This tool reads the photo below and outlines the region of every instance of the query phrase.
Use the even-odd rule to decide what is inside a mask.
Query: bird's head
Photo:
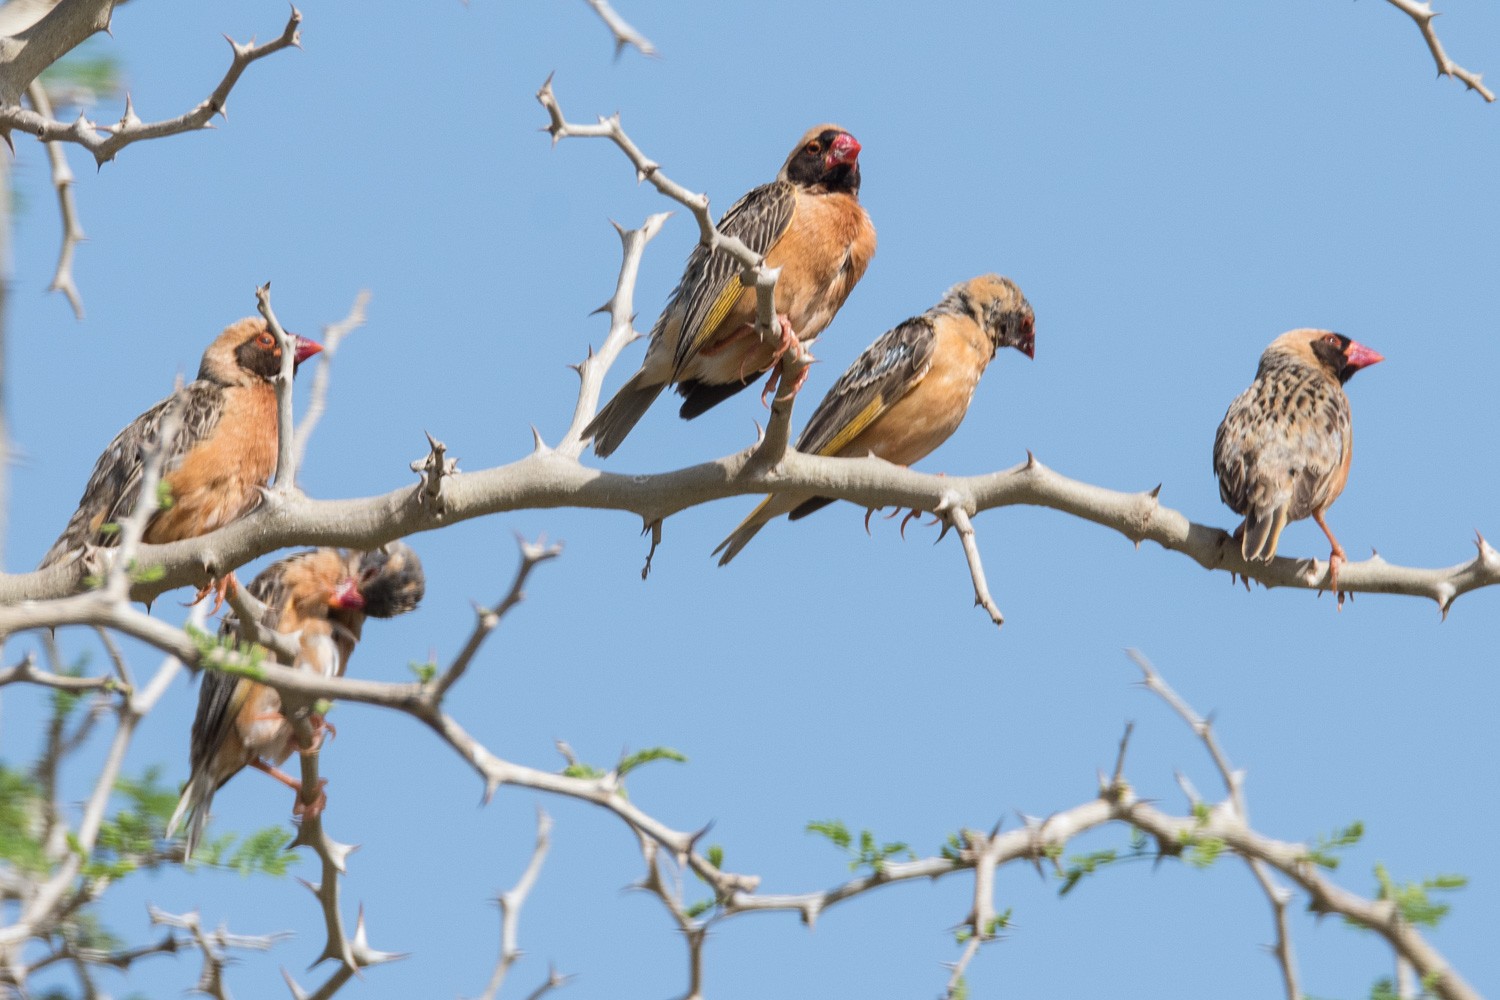
[[[264,320],[255,316],[234,322],[222,332],[204,353],[197,378],[216,382],[224,386],[248,385],[271,380],[280,372],[281,350]],[[300,363],[323,350],[320,343],[289,333],[294,349],[294,372]]]
[[[986,274],[956,285],[948,291],[940,305],[971,316],[988,334],[996,351],[1005,347],[1015,348],[1029,358],[1034,358],[1034,311],[1014,281],[996,274]]]
[[[862,146],[851,134],[835,125],[825,124],[810,129],[789,155],[779,175],[779,179],[790,181],[800,187],[822,186],[825,190],[857,193],[860,186],[860,172],[858,158]]]
[[[327,598],[327,606],[333,609],[351,611],[361,611],[366,609],[366,600],[359,588],[359,582],[355,576],[344,576],[335,586]]]
[[[1359,370],[1385,360],[1381,354],[1339,333],[1314,329],[1301,329],[1291,331],[1277,338],[1267,350],[1267,357],[1274,352],[1290,353],[1320,368],[1341,384],[1345,383]]]
[[[425,576],[420,559],[408,545],[398,540],[379,548],[361,554],[356,565],[357,587],[363,601],[363,610],[367,616],[379,618],[391,618],[415,609],[425,595]]]

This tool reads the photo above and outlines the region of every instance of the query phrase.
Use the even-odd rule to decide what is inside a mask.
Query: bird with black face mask
[[[584,431],[600,458],[612,454],[666,386],[674,384],[684,400],[679,415],[690,420],[745,388],[758,375],[772,368],[795,342],[806,349],[829,324],[863,274],[877,245],[874,228],[859,201],[861,145],[846,131],[830,124],[811,128],[788,157],[775,182],[754,189],[733,205],[718,222],[719,232],[742,240],[752,251],[764,255],[768,266],[781,268],[775,291],[775,308],[783,337],[779,348],[770,347],[755,333],[756,297],[754,288],[742,284],[740,264],[726,251],[709,252],[700,242],[690,254],[683,276],[652,330],[644,364],[603,408]]]
[[[425,593],[425,577],[420,560],[408,545],[398,541],[368,552],[346,552],[330,548],[303,551],[281,559],[258,575],[247,591],[266,606],[259,623],[261,628],[297,637],[298,651],[294,666],[326,677],[343,676],[367,617],[392,618],[415,609]],[[215,793],[246,766],[261,770],[300,792],[295,811],[300,816],[321,811],[325,800],[322,793],[311,806],[302,806],[300,782],[277,768],[297,748],[291,725],[281,713],[281,702],[276,690],[245,677],[207,670],[203,675],[190,744],[191,775],[166,832],[169,838],[187,816],[187,857],[191,856],[205,829]],[[239,640],[242,632],[236,618],[227,615],[219,631],[220,637]],[[324,730],[333,730],[319,717],[312,719],[319,744]]]
[[[1282,531],[1288,523],[1312,516],[1331,543],[1329,585],[1336,594],[1339,565],[1346,561],[1345,553],[1323,517],[1346,486],[1352,458],[1352,426],[1350,405],[1343,387],[1356,371],[1384,360],[1380,354],[1340,334],[1322,330],[1300,328],[1281,335],[1263,353],[1254,383],[1231,404],[1215,435],[1214,464],[1222,500],[1245,519],[1236,532],[1244,560],[1269,562],[1274,558]]]
[[[175,410],[178,428],[168,446],[161,474],[167,499],[146,524],[144,542],[158,544],[206,534],[239,518],[259,505],[263,486],[275,471],[278,457],[277,407],[273,381],[280,371],[281,351],[262,318],[245,318],[227,327],[204,352],[197,378],[142,414],[120,432],[98,459],[74,514],[39,566],[43,569],[83,552],[86,546],[114,546],[120,537],[112,528],[128,518],[136,503],[144,471],[142,450],[156,443],[166,411]],[[318,343],[293,335],[294,367],[323,349]],[[218,584],[220,602],[231,576]]]
[[[937,305],[884,333],[855,360],[818,405],[795,444],[798,452],[831,457],[861,457],[872,455],[905,467],[927,456],[951,436],[963,421],[981,376],[1002,347],[1012,347],[1031,359],[1035,352],[1034,311],[1020,289],[1008,279],[989,273],[951,287]],[[833,502],[830,498],[780,493],[766,498],[713,552],[723,552],[719,565],[729,563],[766,524],[783,513],[796,521]]]

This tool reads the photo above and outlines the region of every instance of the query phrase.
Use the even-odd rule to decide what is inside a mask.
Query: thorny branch
[[[74,122],[65,124],[37,110],[21,108],[17,100],[41,71],[92,33],[107,28],[114,0],[89,0],[77,3],[62,3],[34,26],[14,37],[0,41],[0,135],[8,139],[13,128],[27,132],[46,142],[69,141],[88,149],[100,165],[114,159],[118,152],[131,143],[210,128],[215,114],[227,117],[226,102],[231,91],[249,64],[281,50],[300,45],[298,30],[303,16],[294,6],[282,35],[262,45],[229,42],[233,51],[231,66],[209,97],[191,110],[174,118],[145,123],[136,114],[129,96],[120,122],[108,126],[90,122],[82,112]],[[52,42],[32,50],[38,38]],[[19,45],[20,51],[7,59]]]
[[[494,1000],[502,986],[512,965],[524,954],[518,944],[518,927],[520,911],[539,875],[550,845],[551,817],[538,805],[536,843],[530,860],[520,879],[512,889],[497,896],[497,902],[501,911],[501,941],[499,958],[486,989],[477,1000]],[[548,990],[560,984],[567,977],[558,977],[554,970],[549,976],[549,984],[554,978],[560,981],[551,985],[544,984]]]
[[[224,967],[232,960],[228,953],[230,949],[268,951],[278,942],[292,937],[289,932],[276,932],[268,935],[248,936],[231,934],[223,924],[213,931],[205,930],[196,911],[180,915],[170,914],[154,906],[147,906],[151,924],[187,930],[203,956],[203,967],[198,981],[192,990],[222,1000],[233,1000],[223,980]],[[177,939],[168,937],[174,944]]]
[[[293,381],[295,369],[296,346],[277,319],[270,302],[270,281],[256,289],[258,309],[275,339],[280,352],[280,370],[275,380],[278,426],[278,458],[272,489],[279,499],[294,490],[299,454],[294,446],[295,430],[293,419]]]
[[[63,292],[79,321],[84,318],[84,310],[72,270],[76,246],[86,238],[80,222],[73,189],[75,178],[68,163],[64,148],[60,142],[53,141],[45,143],[50,164],[52,180],[58,197],[63,239],[53,278],[48,290]],[[27,92],[28,101],[36,112],[46,118],[51,118],[53,114],[51,102],[43,83],[38,79],[32,81]]]
[[[610,30],[615,42],[615,58],[617,59],[627,45],[636,47],[643,56],[654,57],[659,55],[652,43],[620,16],[607,0],[585,0]]]
[[[1486,102],[1494,102],[1495,94],[1482,83],[1482,73],[1475,73],[1460,66],[1449,58],[1436,33],[1432,23],[1440,13],[1433,11],[1430,0],[1387,0],[1391,4],[1411,17],[1418,27],[1433,57],[1439,76],[1449,76],[1463,82],[1467,89],[1476,91]]]
[[[320,362],[314,378],[305,413],[296,428],[293,455],[293,468],[301,468],[305,455],[307,444],[325,409],[332,362],[343,339],[365,323],[367,306],[371,296],[369,290],[361,290],[356,296],[349,313],[337,323],[324,326]]]
[[[1211,721],[1199,715],[1166,682],[1146,657],[1136,649],[1129,649],[1126,654],[1143,671],[1145,687],[1160,697],[1174,710],[1202,741],[1225,785],[1232,805],[1242,822],[1248,824],[1250,820],[1243,788],[1244,772],[1232,768],[1214,733]],[[1277,936],[1273,951],[1280,967],[1288,1000],[1303,1000],[1286,911],[1293,895],[1272,877],[1261,860],[1246,857],[1245,861],[1271,906]]]
[[[657,163],[646,157],[622,129],[618,113],[607,119],[600,115],[597,125],[583,125],[566,122],[554,94],[550,76],[536,96],[549,114],[551,123],[543,129],[551,134],[554,146],[560,139],[568,137],[605,137],[613,141],[625,154],[635,168],[638,181],[649,180],[660,193],[682,204],[691,211],[700,228],[700,242],[710,251],[724,251],[741,265],[743,285],[756,288],[757,300],[756,330],[768,347],[780,344],[780,333],[775,314],[775,287],[780,269],[766,266],[764,258],[735,237],[723,235],[716,227],[711,216],[708,195],[695,193],[668,178]],[[786,354],[800,356],[800,349]],[[783,383],[788,372],[783,368]]]

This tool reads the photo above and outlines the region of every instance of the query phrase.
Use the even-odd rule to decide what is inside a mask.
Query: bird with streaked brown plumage
[[[164,502],[147,523],[142,540],[153,545],[206,534],[239,518],[259,505],[262,489],[275,471],[278,455],[277,405],[273,381],[281,369],[281,351],[263,319],[246,317],[228,326],[203,353],[198,376],[123,428],[99,458],[73,516],[38,566],[43,569],[83,553],[88,546],[110,547],[119,543],[118,527],[134,510],[143,477],[143,450],[156,444],[166,412],[174,410],[178,428],[168,445],[162,471]],[[318,343],[292,334],[295,366],[323,349]]]
[[[584,430],[599,457],[611,455],[668,384],[684,397],[679,416],[691,420],[738,392],[775,365],[794,342],[807,349],[833,319],[865,271],[877,247],[874,228],[858,197],[861,181],[858,140],[837,125],[821,125],[809,130],[789,155],[775,181],[748,192],[717,223],[721,234],[738,238],[770,266],[781,268],[773,300],[783,339],[777,349],[766,346],[755,332],[756,291],[741,282],[741,265],[725,250],[710,251],[700,243],[691,252],[683,276],[650,334],[650,343],[641,369],[625,383]],[[777,379],[774,371],[767,392]]]
[[[1312,516],[1331,544],[1329,588],[1338,593],[1338,569],[1347,557],[1323,516],[1346,486],[1352,458],[1352,426],[1350,405],[1343,386],[1357,371],[1384,360],[1383,356],[1343,335],[1326,330],[1298,329],[1281,335],[1263,352],[1255,380],[1230,406],[1217,432],[1214,448],[1214,467],[1223,501],[1245,520],[1236,532],[1244,560],[1269,562],[1274,558],[1281,533],[1288,523]]]
[[[810,418],[795,446],[798,452],[835,457],[874,456],[905,467],[927,456],[956,431],[966,414],[981,376],[1002,347],[1013,347],[1030,358],[1034,357],[1034,311],[1018,287],[1008,279],[989,273],[951,287],[935,306],[878,337],[834,384]],[[719,565],[728,564],[767,522],[785,513],[795,521],[833,502],[830,498],[801,495],[776,495],[766,498],[714,552],[723,552]]]
[[[399,540],[367,552],[349,552],[328,548],[299,552],[275,562],[252,581],[247,591],[266,606],[258,626],[298,638],[299,649],[294,666],[327,677],[343,676],[367,617],[392,618],[415,609],[425,594],[425,574],[416,552]],[[322,793],[310,807],[301,803],[301,783],[278,769],[297,747],[291,726],[281,712],[281,702],[276,690],[247,678],[208,670],[203,676],[190,744],[191,775],[166,832],[169,838],[187,817],[187,858],[191,856],[206,826],[215,793],[246,766],[261,770],[298,791],[295,815],[317,814],[327,799]],[[226,616],[219,631],[220,638],[241,639],[242,631],[234,616]],[[315,746],[302,752],[314,751],[328,725],[314,716]]]

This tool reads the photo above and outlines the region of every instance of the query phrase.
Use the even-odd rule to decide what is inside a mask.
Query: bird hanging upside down
[[[964,418],[983,372],[1001,347],[1013,347],[1030,358],[1034,356],[1034,312],[1015,283],[991,273],[953,286],[936,306],[885,333],[866,349],[834,384],[811,417],[795,445],[798,452],[835,457],[861,457],[872,454],[898,465],[910,465],[931,453],[954,433]],[[833,502],[830,498],[780,494],[767,497],[715,551],[723,566],[733,559],[765,524],[784,513],[797,520]]]
[[[1312,517],[1330,540],[1329,589],[1338,594],[1338,569],[1347,557],[1323,516],[1346,486],[1352,458],[1352,428],[1350,404],[1342,386],[1359,370],[1384,360],[1382,355],[1336,332],[1301,328],[1281,335],[1263,353],[1254,383],[1232,403],[1218,429],[1214,449],[1214,467],[1223,501],[1245,520],[1236,532],[1245,561],[1270,562],[1275,556],[1281,532],[1289,522]]]
[[[99,457],[74,514],[39,566],[43,569],[83,553],[87,546],[111,547],[119,543],[118,525],[129,517],[136,504],[143,476],[143,450],[156,444],[165,412],[175,410],[178,430],[168,445],[162,472],[165,500],[148,522],[142,539],[149,544],[159,544],[207,534],[248,513],[260,503],[261,489],[275,471],[278,457],[277,405],[273,381],[280,371],[281,351],[262,318],[245,318],[227,327],[204,352],[197,378],[132,421]],[[323,349],[318,343],[293,335],[294,367]],[[215,584],[220,604],[232,575]]]
[[[326,548],[295,553],[271,565],[254,579],[248,591],[267,606],[259,626],[284,634],[298,635],[299,649],[294,666],[326,677],[343,676],[366,617],[391,618],[415,609],[425,593],[425,576],[418,556],[403,542],[394,542],[362,554]],[[320,717],[311,718],[315,734],[313,746],[299,748],[291,725],[282,713],[279,695],[274,689],[244,677],[208,670],[203,676],[190,745],[191,776],[166,831],[170,838],[184,817],[188,816],[186,857],[191,857],[204,832],[215,792],[246,766],[261,770],[298,791],[295,815],[316,815],[327,801],[320,788],[316,802],[303,806],[301,783],[277,768],[296,749],[307,754],[318,750],[326,725]],[[230,615],[221,626],[219,636],[241,637],[238,622]]]
[[[783,338],[776,349],[764,344],[755,332],[756,292],[741,282],[741,265],[724,250],[709,252],[701,243],[691,252],[683,276],[653,328],[643,366],[600,411],[584,432],[601,458],[612,454],[666,386],[674,384],[684,400],[679,415],[690,420],[745,388],[755,377],[777,365],[784,351],[807,349],[829,324],[864,273],[877,245],[874,228],[859,201],[861,146],[853,136],[835,125],[822,125],[809,130],[788,157],[775,182],[751,190],[722,216],[717,229],[763,255],[768,266],[781,268],[773,300]]]

